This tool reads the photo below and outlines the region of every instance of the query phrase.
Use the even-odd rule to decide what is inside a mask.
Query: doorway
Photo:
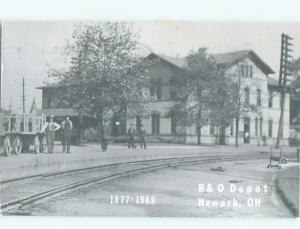
[[[250,119],[248,118],[244,118],[244,143],[250,143]]]
[[[221,145],[225,145],[225,138],[226,132],[225,131],[226,129],[223,125],[220,129],[220,135],[219,144]]]

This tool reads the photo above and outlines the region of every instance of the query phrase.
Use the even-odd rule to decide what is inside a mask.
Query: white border
[[[107,0],[28,0],[23,1],[13,0],[0,0],[0,19],[9,20],[119,20],[169,20],[192,21],[253,21],[276,22],[300,22],[300,0],[207,0],[203,1],[197,0]],[[185,218],[101,218],[71,217],[0,217],[0,227],[6,229],[29,229],[41,228],[45,229],[70,228],[74,229],[91,228],[141,228],[145,229],[162,228],[222,228],[241,228],[245,229],[264,228],[300,228],[300,222],[299,218],[295,220],[281,219],[237,219],[233,218],[229,219]]]

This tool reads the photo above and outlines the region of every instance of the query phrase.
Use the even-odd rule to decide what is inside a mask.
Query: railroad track
[[[107,182],[112,180],[145,173],[160,169],[188,164],[209,163],[224,161],[233,161],[257,159],[265,159],[267,155],[263,154],[258,155],[249,154],[249,155],[203,156],[199,156],[175,158],[156,159],[144,161],[127,162],[101,166],[84,169],[75,170],[64,172],[60,172],[48,174],[26,177],[1,182],[0,185],[14,185],[20,182],[25,183],[29,181],[52,177],[73,175],[80,172],[87,172],[90,170],[113,168],[128,166],[128,169],[120,172],[114,172],[108,175],[101,175],[91,178],[69,183],[69,184],[53,187],[46,190],[25,196],[22,196],[10,201],[5,202],[1,199],[2,203],[0,209],[3,215],[7,212],[15,210],[19,208],[27,206],[36,202],[62,195],[92,185]]]

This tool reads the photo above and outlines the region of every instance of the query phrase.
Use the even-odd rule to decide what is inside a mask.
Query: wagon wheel
[[[41,139],[40,144],[40,152],[44,152],[47,151],[47,140],[45,136],[44,135]]]
[[[40,142],[38,134],[36,137],[35,135],[34,142],[34,150],[35,154],[38,154],[40,151]]]
[[[283,158],[282,157],[281,162],[282,164],[286,164],[287,163],[287,159]]]
[[[5,136],[3,143],[4,148],[4,152],[6,156],[9,156],[11,154],[12,148],[11,137],[9,136]]]
[[[13,150],[16,155],[20,154],[22,151],[22,141],[20,136],[16,136],[13,141]]]

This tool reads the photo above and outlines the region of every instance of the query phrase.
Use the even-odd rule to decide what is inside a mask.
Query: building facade
[[[204,144],[235,144],[235,136],[238,135],[240,144],[264,144],[271,145],[275,144],[278,129],[280,113],[280,95],[277,81],[268,76],[274,72],[258,55],[251,50],[244,50],[242,51],[219,54],[214,55],[217,65],[226,69],[226,74],[230,77],[240,77],[241,83],[243,102],[256,107],[255,112],[245,109],[241,113],[238,133],[236,133],[234,119],[230,126],[221,128],[209,125],[205,126],[201,129],[201,142]],[[170,112],[170,109],[176,100],[176,96],[180,93],[181,88],[175,88],[171,82],[177,77],[184,77],[183,68],[185,64],[185,58],[174,58],[150,53],[148,58],[158,59],[148,70],[150,81],[150,87],[146,88],[153,99],[145,104],[147,112],[140,114],[128,113],[127,117],[121,117],[117,114],[111,119],[111,135],[117,140],[123,140],[126,134],[128,128],[132,123],[137,130],[142,123],[148,135],[148,141],[159,142],[167,142],[196,144],[198,135],[196,126],[180,126],[177,121]],[[60,117],[66,115],[70,115],[77,124],[79,129],[85,129],[92,124],[86,124],[80,122],[80,115],[60,99],[55,92],[58,88],[50,85],[39,88],[43,90],[43,109],[46,114]],[[285,104],[283,135],[283,144],[288,144],[289,130],[289,96],[287,93]]]

